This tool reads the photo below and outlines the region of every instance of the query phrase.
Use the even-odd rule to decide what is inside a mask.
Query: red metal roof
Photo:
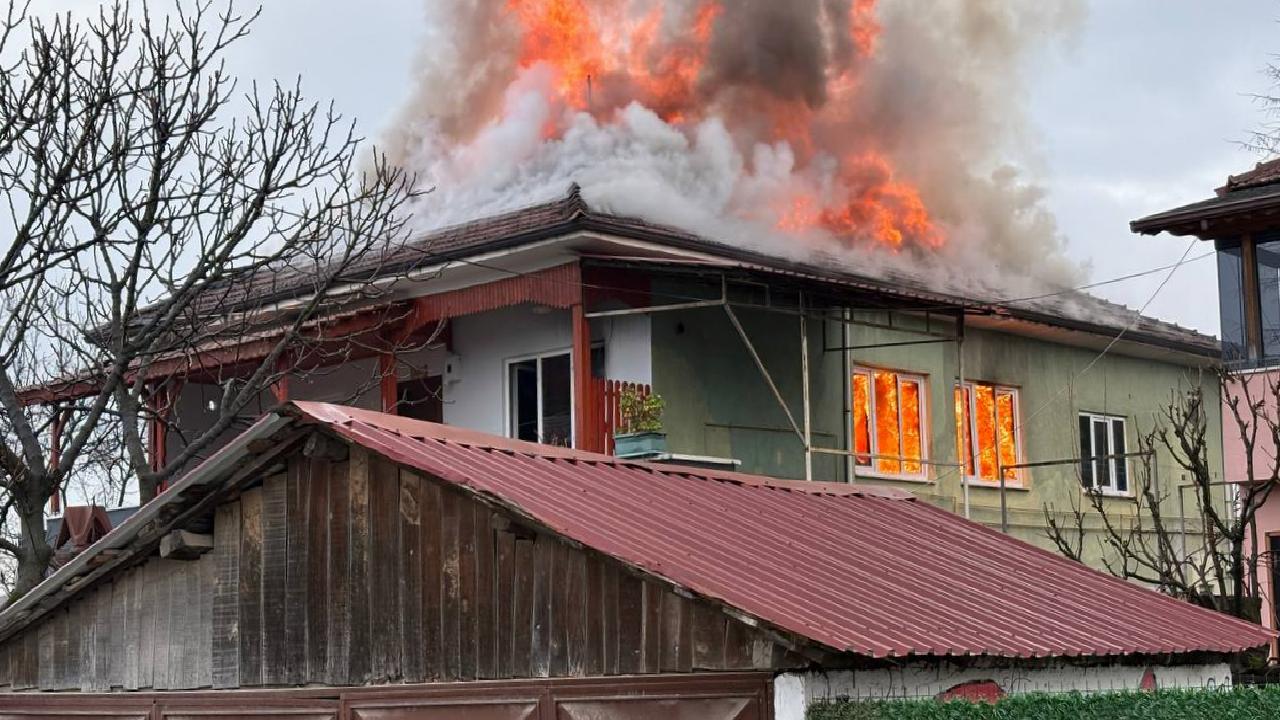
[[[958,517],[900,491],[845,485],[780,481],[756,476],[622,461],[611,457],[520,442],[465,430],[333,405],[297,402],[302,414],[378,454],[515,508],[559,534],[777,627],[836,650],[876,657],[988,655],[1010,657],[1090,656],[1238,651],[1267,643],[1272,635],[1263,628],[1130,584]]]

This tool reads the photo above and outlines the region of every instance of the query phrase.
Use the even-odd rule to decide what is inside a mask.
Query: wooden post
[[[572,307],[572,353],[571,360],[573,379],[573,397],[574,447],[581,450],[595,451],[595,437],[598,431],[590,426],[588,409],[591,401],[591,340],[589,320],[586,318],[584,305],[580,302]]]
[[[156,471],[162,470],[167,462],[167,418],[172,406],[171,396],[166,386],[162,386],[151,393],[147,400],[150,416],[148,424],[148,446],[151,470]]]
[[[288,402],[290,398],[289,387],[289,373],[291,362],[288,352],[284,352],[277,358],[276,369],[278,376],[271,385],[271,391],[277,402],[282,404]]]
[[[384,413],[397,414],[398,394],[398,384],[396,356],[393,350],[379,354],[379,373],[381,404],[381,408]]]
[[[1252,234],[1245,234],[1241,241],[1242,280],[1244,299],[1244,306],[1247,352],[1250,360],[1260,362],[1264,355],[1262,331],[1260,285],[1258,275],[1256,247]]]

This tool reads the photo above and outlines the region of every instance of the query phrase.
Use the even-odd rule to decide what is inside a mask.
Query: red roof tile
[[[532,444],[350,408],[299,402],[300,413],[372,451],[513,508],[559,534],[786,631],[836,650],[876,657],[988,655],[1010,657],[1085,656],[1236,651],[1265,644],[1272,635],[1264,629],[1119,580],[958,517],[902,492],[857,486],[790,482],[739,474],[620,461],[615,458]]]

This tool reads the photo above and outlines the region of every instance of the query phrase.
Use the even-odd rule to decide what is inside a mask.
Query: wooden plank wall
[[[273,476],[215,511],[214,551],[192,563],[155,559],[124,574],[0,647],[0,686],[16,690],[125,690],[354,685],[483,679],[576,677],[723,670],[778,670],[789,658],[763,634],[704,603],[692,601],[630,573],[614,561],[526,529],[452,487],[419,476],[354,448],[348,461],[337,463],[296,456],[284,474]]]

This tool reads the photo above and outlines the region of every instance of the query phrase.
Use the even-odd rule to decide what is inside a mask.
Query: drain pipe
[[[957,315],[957,328],[956,339],[958,384],[962,400],[966,397],[964,362],[965,315],[962,308]],[[958,462],[960,469],[960,482],[962,487],[964,515],[965,519],[971,519],[970,489],[968,480],[966,476],[967,466],[965,459],[965,453],[967,449],[960,448]],[[962,412],[959,421],[963,423],[968,410],[967,404],[964,412]],[[963,428],[958,437],[964,438]]]
[[[851,310],[846,306],[842,311],[841,334],[842,362],[843,380],[842,384],[844,397],[842,404],[843,409],[844,443],[847,452],[844,471],[846,483],[852,484],[856,482],[855,459],[853,455],[854,448],[852,443],[853,425],[852,416],[853,412],[851,390],[852,352],[849,348],[850,342],[849,322],[851,318]]]
[[[807,310],[803,291],[799,297],[801,314],[799,320],[801,348],[803,421],[805,476],[806,481],[813,481],[813,455],[811,405],[811,371],[810,367]]]

